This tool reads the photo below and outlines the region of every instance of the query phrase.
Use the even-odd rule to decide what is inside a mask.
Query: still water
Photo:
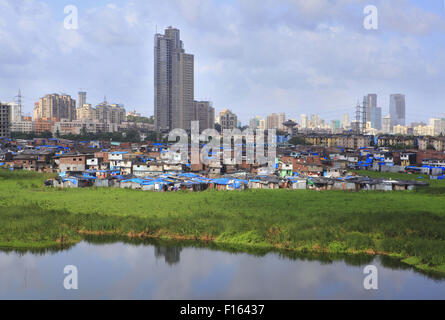
[[[151,242],[139,243],[117,242],[95,238],[66,249],[35,252],[0,251],[0,299],[346,299],[445,299],[445,278],[435,275],[418,273],[405,265],[391,259],[380,257],[322,256],[284,255],[278,252],[260,253],[237,253],[189,244]],[[364,267],[371,264],[378,268],[378,290],[364,290],[363,281],[366,276],[363,272]],[[78,290],[65,290],[63,283],[66,276],[63,272],[65,265],[75,265],[78,270]]]

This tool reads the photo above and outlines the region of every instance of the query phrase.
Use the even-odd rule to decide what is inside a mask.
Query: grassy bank
[[[253,190],[241,192],[229,192],[213,191],[198,193],[160,193],[118,189],[76,189],[68,190],[48,189],[42,186],[45,176],[34,173],[0,171],[0,246],[13,248],[48,246],[56,244],[67,245],[77,242],[86,234],[109,234],[123,236],[168,239],[185,239],[209,241],[222,246],[251,247],[263,249],[279,248],[285,250],[304,252],[355,253],[378,253],[397,257],[420,269],[445,273],[445,226],[444,191],[445,184],[438,182],[431,188],[413,192],[356,192],[332,191],[318,192],[307,190],[296,191],[286,190]]]

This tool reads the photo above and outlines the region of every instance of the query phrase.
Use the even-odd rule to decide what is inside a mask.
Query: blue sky
[[[0,101],[11,101],[21,87],[24,98],[25,113],[31,113],[34,102],[47,93],[64,92],[76,98],[80,87],[88,92],[88,102],[94,105],[102,101],[105,94],[109,102],[125,104],[127,109],[135,109],[147,116],[153,114],[153,36],[157,26],[159,31],[170,25],[180,28],[186,51],[195,55],[195,99],[210,99],[218,111],[225,108],[232,109],[244,123],[257,114],[263,117],[272,112],[283,111],[291,118],[299,118],[300,114],[318,113],[327,120],[340,119],[343,113],[354,114],[354,104],[367,93],[376,93],[385,116],[388,112],[390,93],[406,93],[408,121],[424,120],[445,115],[445,12],[443,0],[175,0],[110,0],[46,0],[0,0]],[[376,5],[379,15],[379,30],[364,30],[363,25],[363,8],[368,4]],[[67,30],[63,28],[64,6],[73,4],[79,8],[79,30]]]

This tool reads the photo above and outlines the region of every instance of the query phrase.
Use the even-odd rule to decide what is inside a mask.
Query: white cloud
[[[328,113],[341,107],[352,109],[358,97],[369,92],[378,92],[384,108],[390,92],[405,92],[409,98],[408,111],[421,108],[425,102],[434,114],[442,110],[442,88],[445,83],[442,58],[444,53],[443,27],[445,19],[436,14],[414,6],[408,0],[374,1],[379,11],[379,31],[368,31],[363,28],[363,7],[369,2],[364,0],[279,0],[250,0],[225,2],[204,0],[187,0],[151,1],[133,0],[111,3],[101,6],[85,1],[79,12],[79,31],[63,30],[63,18],[54,14],[54,9],[40,0],[0,0],[0,46],[8,50],[0,50],[0,99],[9,100],[20,87],[27,98],[25,106],[28,112],[37,98],[51,92],[65,91],[75,96],[79,88],[87,88],[89,103],[98,103],[105,94],[110,100],[122,103],[147,115],[153,113],[153,36],[157,25],[159,31],[170,25],[180,28],[186,51],[195,54],[195,97],[212,99],[216,108],[231,108],[245,121],[256,114],[266,115],[271,109],[284,111],[296,119],[300,113],[313,112]]]

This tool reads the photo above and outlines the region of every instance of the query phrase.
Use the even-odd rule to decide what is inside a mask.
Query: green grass
[[[435,181],[431,188],[414,191],[386,192],[364,192],[293,190],[251,190],[240,192],[209,191],[198,193],[185,192],[171,193],[161,193],[109,188],[103,189],[56,189],[43,187],[43,180],[51,176],[36,173],[0,171],[0,246],[9,248],[42,247],[56,245],[70,245],[81,240],[84,234],[99,234],[149,238],[211,241],[217,245],[243,248],[278,249],[300,252],[359,253],[378,253],[403,259],[407,263],[423,270],[445,272],[445,182]],[[413,180],[414,175],[397,175],[397,178]],[[369,175],[382,173],[365,172]],[[396,178],[393,173],[386,176]]]

